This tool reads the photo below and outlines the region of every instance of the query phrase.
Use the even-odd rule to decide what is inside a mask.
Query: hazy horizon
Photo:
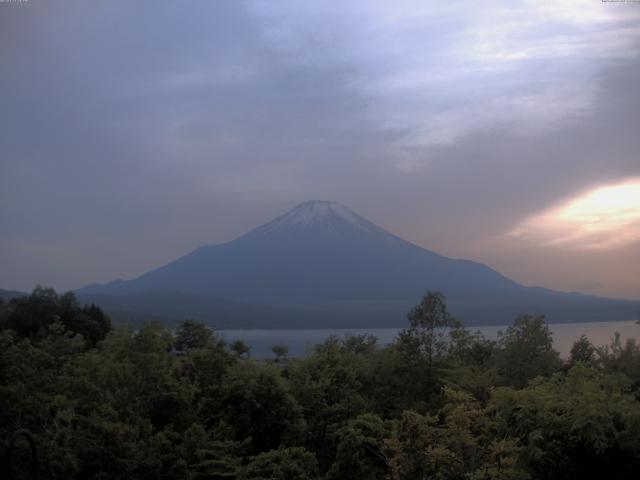
[[[347,5],[307,2],[59,2],[0,2],[0,289],[31,290],[37,283],[65,290],[120,278],[133,278],[202,246],[230,241],[309,199],[336,200],[379,226],[419,246],[447,256],[479,261],[522,284],[607,296],[640,299],[640,112],[640,4],[634,2],[536,1],[443,4],[439,2],[351,2]]]

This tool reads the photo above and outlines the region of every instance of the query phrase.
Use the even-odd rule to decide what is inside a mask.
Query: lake
[[[368,333],[377,337],[379,345],[386,345],[392,342],[401,328],[385,328],[383,329],[313,329],[303,330],[299,329],[291,330],[220,330],[219,333],[229,342],[239,339],[250,345],[252,358],[274,357],[271,348],[275,345],[288,345],[290,357],[302,357],[308,355],[313,349],[315,345],[322,343],[331,335],[342,337],[347,334],[355,335]],[[553,334],[554,347],[563,357],[567,357],[574,342],[584,333],[595,346],[607,345],[616,332],[620,333],[622,340],[634,337],[640,341],[640,326],[634,320],[629,321],[555,324],[548,325]],[[496,339],[500,330],[504,331],[509,325],[470,327],[471,331],[479,330],[486,338]]]

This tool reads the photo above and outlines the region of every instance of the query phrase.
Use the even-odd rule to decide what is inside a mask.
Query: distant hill
[[[79,294],[78,299],[83,303],[94,303],[101,306],[117,323],[139,324],[146,321],[155,320],[170,324],[189,318],[212,323],[218,328],[260,328],[266,325],[270,328],[307,328],[306,322],[312,319],[316,322],[324,322],[333,327],[341,326],[340,320],[331,317],[330,312],[324,312],[319,309],[307,309],[300,307],[284,307],[258,306],[223,300],[209,296],[167,291],[147,291],[125,295]]]
[[[637,302],[554,291],[520,285],[488,267],[472,261],[447,258],[412,244],[380,228],[339,203],[324,201],[311,201],[302,204],[272,221],[230,242],[200,247],[189,254],[131,280],[118,280],[102,285],[95,284],[76,291],[83,301],[95,301],[108,311],[155,315],[169,318],[192,317],[231,327],[254,327],[273,328],[397,326],[406,324],[406,313],[427,290],[439,290],[445,294],[452,311],[468,324],[504,324],[521,312],[544,313],[554,322],[630,320],[636,317]]]
[[[24,297],[28,296],[30,294],[23,292],[11,290],[0,289],[0,297],[4,300],[9,300],[13,298]]]

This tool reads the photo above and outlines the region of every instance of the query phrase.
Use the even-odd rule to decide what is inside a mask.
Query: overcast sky
[[[29,290],[38,282],[61,290],[137,275],[183,255],[198,246],[230,240],[309,198],[336,200],[397,235],[441,254],[480,261],[525,284],[640,299],[640,3],[593,0],[348,2],[262,1],[31,1],[0,3],[0,288]]]

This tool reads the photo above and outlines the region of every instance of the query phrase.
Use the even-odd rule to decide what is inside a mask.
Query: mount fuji
[[[557,322],[625,320],[634,319],[636,308],[635,302],[522,286],[481,263],[444,257],[406,241],[377,226],[340,203],[329,201],[309,201],[232,241],[223,244],[203,246],[170,263],[131,280],[117,280],[103,285],[93,284],[77,291],[80,301],[100,303],[114,318],[130,319],[152,317],[168,320],[190,317],[207,321],[221,328],[314,328],[403,326],[406,322],[406,313],[427,290],[438,290],[445,293],[450,310],[468,325],[510,323],[516,315],[523,312],[546,314],[549,320]]]

